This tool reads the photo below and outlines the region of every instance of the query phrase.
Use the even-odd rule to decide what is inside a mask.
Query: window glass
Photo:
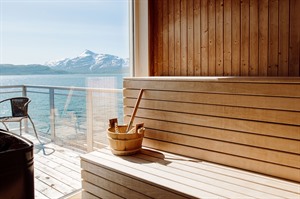
[[[55,136],[63,140],[72,139],[85,142],[87,132],[97,132],[95,139],[100,139],[100,132],[104,132],[107,126],[108,119],[117,116],[122,123],[123,110],[122,99],[122,83],[123,77],[129,76],[129,4],[127,0],[89,0],[85,1],[59,0],[51,1],[39,0],[1,0],[0,33],[0,72],[1,100],[6,98],[25,95],[29,97],[32,101],[29,107],[29,112],[40,133],[47,137]],[[6,105],[0,112],[4,116],[9,114],[9,106]],[[10,128],[14,129],[13,123]]]

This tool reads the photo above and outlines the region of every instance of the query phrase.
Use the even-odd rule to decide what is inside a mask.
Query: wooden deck
[[[35,199],[56,199],[65,198],[80,199],[82,194],[75,194],[81,191],[81,175],[80,160],[80,156],[83,152],[72,150],[72,149],[59,146],[51,142],[45,144],[46,147],[45,152],[50,155],[44,155],[42,149],[41,151],[41,146],[33,136],[26,134],[22,135],[35,143],[34,156],[34,165],[35,187]]]

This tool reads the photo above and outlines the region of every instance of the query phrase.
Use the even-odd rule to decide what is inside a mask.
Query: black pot
[[[33,143],[30,141],[20,136],[9,133],[3,130],[0,130],[0,198],[7,199],[34,199],[34,168],[33,147]]]

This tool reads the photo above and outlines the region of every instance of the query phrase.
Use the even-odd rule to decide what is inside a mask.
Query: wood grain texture
[[[181,58],[181,33],[180,35],[181,28],[180,30],[181,24],[180,26],[181,22],[180,10],[181,4],[180,6],[180,1],[174,0],[174,4],[175,20],[175,29],[174,27],[175,35],[175,63],[174,68],[175,72],[175,76],[180,76],[180,72]]]
[[[280,1],[279,2],[279,61],[278,72],[280,76],[288,76],[289,54],[289,49],[288,51],[289,45],[289,9],[290,9],[288,0],[282,0]]]
[[[216,75],[219,76],[223,76],[224,74],[224,32],[224,4],[223,0],[216,0],[216,56]]]
[[[82,168],[85,174],[83,183],[86,188],[99,194],[98,196],[104,198],[106,194],[111,193],[99,187],[103,186],[110,190],[114,190],[113,193],[118,196],[119,195],[126,198],[133,198],[134,194],[140,194],[138,198],[222,198],[282,198],[286,197],[291,198],[295,198],[299,193],[299,184],[257,174],[207,162],[146,148],[142,149],[141,153],[133,156],[125,156],[121,158],[112,155],[109,149],[105,148],[98,151],[83,155],[81,159]],[[101,179],[101,183],[97,183],[97,179]],[[114,198],[115,196],[111,194],[110,197]],[[243,164],[242,161],[237,163]],[[178,148],[185,148],[183,146]]]
[[[142,88],[146,89],[136,117],[136,122],[144,122],[146,129],[143,145],[148,147],[227,165],[288,179],[300,182],[300,92],[300,79],[272,78],[219,78],[192,78],[174,77],[164,78],[156,77],[154,78],[125,78],[124,83],[124,108],[125,122],[129,121],[130,115],[134,107],[138,90]]]
[[[154,0],[149,2],[150,24],[150,70],[155,72],[150,75],[159,76],[216,76],[300,76],[300,18],[298,10],[300,10],[299,1],[295,0],[203,0],[168,0],[164,1]]]
[[[181,44],[180,51],[181,49],[181,54],[180,61],[181,59],[180,68],[180,76],[186,76],[188,75],[187,71],[188,73],[188,19],[187,6],[187,2],[190,0],[181,0],[180,3],[180,15],[181,19],[180,28],[180,40]]]
[[[279,29],[278,22],[278,0],[270,0],[269,3],[269,51],[269,56],[268,72],[268,76],[278,76],[278,47],[279,43],[278,34],[278,27]]]
[[[299,13],[300,7],[300,1],[296,0],[290,0],[290,20],[289,43],[289,76],[300,76],[300,66],[299,68],[300,60],[300,11]]]
[[[167,64],[169,70],[168,73],[169,76],[174,76],[175,74],[175,21],[174,2],[174,0],[169,0],[168,2],[169,8],[168,6],[168,11],[169,29],[169,38],[168,36],[169,42],[168,40],[169,48],[169,61]]]
[[[232,28],[231,30],[232,24],[232,11],[231,13],[232,5],[231,0],[227,0],[225,1],[224,2],[224,68],[224,76],[228,76],[232,74]]]
[[[249,76],[249,58],[250,42],[250,14],[249,10],[250,6],[250,0],[245,0],[241,1],[241,76]]]
[[[269,31],[268,26],[268,17],[269,13],[268,6],[269,8],[268,0],[260,0],[259,9],[259,76],[267,76],[268,74],[268,43],[269,39],[268,34]]]
[[[208,75],[211,76],[215,76],[216,74],[216,4],[215,0],[208,0],[208,40],[209,38],[208,47]]]
[[[168,5],[168,1],[162,1],[163,4],[162,5],[163,10],[162,11],[162,26],[163,30],[162,35],[163,39],[162,40],[162,46],[163,50],[162,57],[162,73],[161,71],[162,76],[168,76],[169,74],[169,51],[171,51],[171,49],[169,49],[169,37],[170,39],[169,32],[169,24]]]
[[[200,76],[201,74],[201,21],[200,10],[202,1],[200,0],[194,0],[193,11],[194,16],[193,21],[193,35],[194,39],[193,43],[194,49],[193,51],[189,51],[189,53],[193,53],[193,62],[192,68],[194,68],[194,74],[190,73],[193,77],[193,75]]]
[[[195,66],[194,63],[195,58],[194,57],[194,39],[195,41],[194,32],[194,8],[193,10],[194,5],[194,1],[192,0],[188,0],[186,4],[187,8],[187,45],[187,76],[192,76],[195,74],[194,67]]]
[[[250,0],[250,48],[249,57],[250,61],[249,62],[249,76],[258,76],[258,70],[259,62],[258,64],[259,50],[259,44],[258,37],[259,39],[258,31],[258,27],[259,21],[258,16],[259,18],[258,11],[258,0]]]
[[[241,19],[240,14],[241,16],[241,9],[240,0],[232,0],[232,27],[231,25],[232,31],[232,72],[230,75],[236,76],[240,76],[241,72],[241,59],[240,61],[241,53]]]
[[[208,42],[208,20],[208,0],[204,0],[202,1],[201,2],[200,12],[201,14],[201,35],[200,33],[201,39],[201,75],[199,76],[208,76],[208,49],[209,51]]]

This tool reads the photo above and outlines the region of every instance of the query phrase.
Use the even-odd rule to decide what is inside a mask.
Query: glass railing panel
[[[19,86],[7,88],[0,86],[0,99],[4,99],[23,95],[28,96],[31,100],[29,107],[29,113],[37,129],[39,136],[50,139],[61,145],[69,145],[82,150],[88,150],[88,144],[91,150],[91,145],[98,147],[107,145],[106,131],[108,127],[108,121],[112,118],[118,118],[119,124],[123,124],[123,94],[122,89],[102,88],[65,87],[37,86]],[[10,107],[10,103],[4,104],[0,111],[0,116],[9,115]],[[19,134],[19,123],[10,123],[8,128]],[[34,133],[31,125],[28,121],[28,133]],[[23,121],[23,131],[26,131],[26,123]],[[86,140],[92,138],[93,144]],[[53,111],[51,112],[51,106]]]
[[[120,89],[112,89],[114,90],[100,91],[102,92],[94,91],[93,90],[92,96],[92,100],[89,100],[89,103],[92,103],[92,121],[93,139],[96,144],[95,145],[97,148],[97,145],[108,145],[107,139],[106,136],[106,131],[108,127],[108,123],[109,119],[114,118],[118,118],[119,123],[123,123],[123,97],[122,90]]]
[[[55,90],[54,98],[55,110],[55,136],[56,142],[63,144],[73,145],[81,149],[86,150],[86,129],[87,131],[86,122],[86,91],[77,91],[72,88],[68,90]]]
[[[50,108],[49,101],[49,89],[47,88],[35,88],[27,87],[27,94],[26,94],[31,100],[31,104],[30,102],[28,112],[33,121],[36,128],[40,136],[45,137],[50,139],[50,123],[49,116],[50,118],[49,106]],[[33,129],[29,122],[28,127],[28,133],[32,133],[33,135]]]

